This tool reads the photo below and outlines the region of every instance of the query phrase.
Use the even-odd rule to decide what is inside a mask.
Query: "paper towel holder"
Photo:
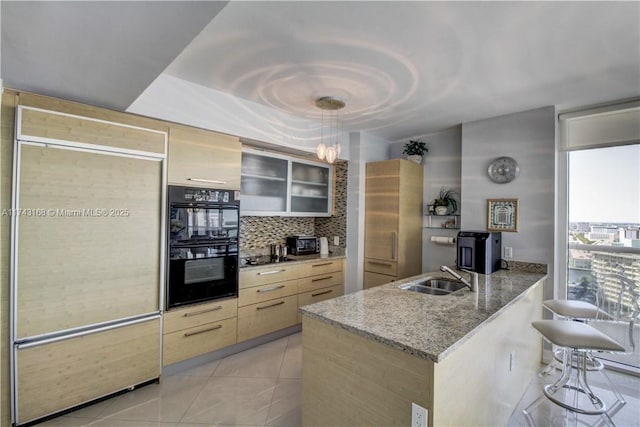
[[[434,236],[431,236],[430,241],[437,244],[446,245],[454,245],[456,242],[456,238],[454,237]]]

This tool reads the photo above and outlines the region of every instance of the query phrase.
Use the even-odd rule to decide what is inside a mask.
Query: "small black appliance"
[[[469,231],[460,231],[457,236],[457,254],[456,267],[459,269],[464,269],[484,274],[490,274],[500,269],[501,265],[501,257],[502,249],[501,232]]]
[[[318,238],[311,236],[295,235],[297,236],[291,236],[286,238],[287,245],[289,252],[293,255],[300,255],[315,254],[320,252]]]

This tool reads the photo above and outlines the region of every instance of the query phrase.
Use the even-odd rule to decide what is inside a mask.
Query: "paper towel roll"
[[[455,238],[453,237],[431,236],[430,241],[439,244],[444,244],[451,245],[455,243]]]

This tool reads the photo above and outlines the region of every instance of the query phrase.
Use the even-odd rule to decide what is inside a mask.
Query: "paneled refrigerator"
[[[11,357],[12,375],[12,416],[14,424],[20,425],[160,377],[160,312],[163,284],[164,180],[166,133],[26,107],[18,107],[14,167],[12,235]],[[69,139],[62,139],[65,133],[71,134]],[[158,147],[151,152],[145,147]]]

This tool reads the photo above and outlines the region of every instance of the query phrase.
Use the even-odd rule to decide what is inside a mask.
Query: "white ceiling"
[[[77,7],[74,18],[51,24],[51,20],[63,19],[61,14],[42,14],[48,23],[47,31],[40,30],[31,13],[16,14],[21,7],[2,1],[2,76],[6,86],[43,82],[33,70],[64,77],[66,86],[58,79],[41,83],[39,92],[74,99],[80,95],[72,89],[87,79],[87,65],[106,65],[105,55],[127,50],[130,61],[119,61],[118,73],[102,73],[103,90],[97,90],[92,103],[124,109],[123,102],[132,102],[165,66],[169,75],[303,117],[316,117],[320,114],[313,101],[317,96],[334,95],[343,97],[348,105],[341,112],[341,123],[347,130],[364,131],[392,141],[426,134],[466,122],[549,105],[564,109],[640,95],[640,2],[268,2],[177,2],[182,5],[170,10],[180,18],[173,23],[160,5],[174,2],[141,2],[126,15],[140,14],[137,30],[116,38],[95,35],[107,31],[104,25],[87,25],[84,16],[108,16],[109,22],[122,22],[121,2],[68,2],[47,2],[48,8]],[[71,56],[40,55],[49,40],[75,41]],[[128,97],[109,92],[108,86],[127,86]],[[141,64],[152,62],[154,72],[141,72]],[[91,84],[82,84],[82,94],[93,93]],[[180,52],[187,39],[204,27],[202,31]],[[20,19],[7,29],[7,8],[11,19]],[[21,52],[18,68],[14,57]],[[24,31],[36,24],[36,31]]]

